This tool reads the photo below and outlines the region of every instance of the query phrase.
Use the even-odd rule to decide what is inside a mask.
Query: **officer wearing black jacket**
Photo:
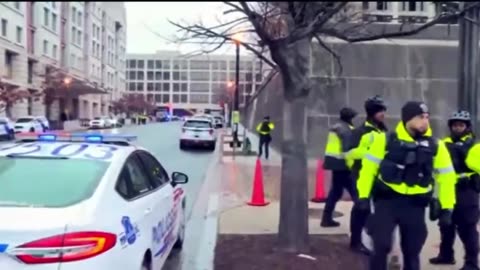
[[[346,160],[353,160],[353,166],[351,172],[351,174],[354,184],[358,178],[361,167],[361,161],[364,157],[373,141],[374,134],[388,131],[384,122],[385,113],[387,108],[385,103],[380,96],[376,95],[366,100],[364,106],[367,117],[365,123],[359,127],[355,128],[352,132],[349,150],[346,154]],[[369,255],[370,251],[366,248],[362,242],[362,231],[366,224],[370,211],[368,210],[358,208],[355,204],[351,212],[350,225],[351,235],[350,248],[354,251]],[[353,200],[357,201],[357,194],[354,195]]]
[[[466,111],[459,111],[453,113],[448,122],[451,135],[443,140],[449,150],[457,177],[456,192],[457,201],[452,216],[452,224],[440,226],[441,238],[440,250],[438,256],[430,259],[430,263],[435,265],[450,264],[454,266],[455,262],[453,246],[457,230],[465,250],[465,263],[461,270],[478,270],[479,238],[479,234],[477,230],[477,224],[479,220],[479,202],[480,178],[478,172],[474,168],[470,168],[466,161],[469,159],[474,160],[477,164],[480,160],[480,156],[470,150],[475,144],[475,138],[471,128],[471,122],[470,113]]]
[[[355,186],[353,183],[350,173],[350,168],[353,162],[345,160],[345,153],[348,149],[351,134],[354,127],[352,122],[357,113],[354,109],[346,107],[340,110],[340,121],[331,127],[328,137],[323,165],[324,169],[332,171],[332,185],[328,195],[323,213],[321,224],[322,227],[337,227],[341,224],[334,220],[333,219],[333,213],[337,202],[339,201],[343,194],[343,189],[347,190],[351,197],[356,197]]]

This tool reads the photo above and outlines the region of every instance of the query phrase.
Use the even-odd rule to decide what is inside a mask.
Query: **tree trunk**
[[[5,106],[5,110],[6,118],[7,116],[10,120],[12,116],[11,108],[12,110],[12,105],[10,103],[6,103]]]
[[[280,209],[279,236],[280,245],[283,249],[290,252],[308,252],[309,247],[308,214],[308,177],[306,147],[306,111],[308,94],[310,90],[309,70],[310,62],[310,39],[304,39],[292,44],[272,50],[272,57],[279,66],[281,71],[284,89],[283,120],[282,163]]]
[[[283,108],[283,130],[281,184],[280,211],[279,234],[280,245],[289,252],[304,252],[308,250],[308,174],[307,167],[305,129],[306,97],[302,97],[291,101],[285,100]]]

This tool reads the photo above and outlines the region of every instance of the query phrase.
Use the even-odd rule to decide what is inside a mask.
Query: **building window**
[[[388,2],[377,2],[376,5],[376,9],[379,10],[388,10]]]
[[[8,23],[9,22],[5,19],[2,19],[1,22],[1,33],[3,37],[7,37]]]
[[[95,41],[92,40],[92,55],[96,57],[96,50]]]
[[[77,21],[79,26],[81,27],[82,23],[82,18],[83,16],[82,12],[79,11],[78,14]]]
[[[169,92],[170,90],[170,83],[163,83],[163,91]]]
[[[147,64],[147,68],[150,69],[154,69],[154,60],[148,60]]]
[[[181,103],[187,103],[188,102],[188,98],[187,95],[181,95]]]
[[[180,101],[179,95],[178,94],[174,94],[172,95],[173,99],[173,103],[179,103]]]
[[[79,29],[77,32],[77,43],[80,47],[82,44],[82,33]]]
[[[20,2],[14,2],[14,7],[18,10],[20,10],[21,6],[20,7]]]
[[[76,21],[76,16],[77,14],[76,7],[72,7],[72,21],[75,25]]]
[[[163,80],[170,80],[170,72],[166,71],[168,72],[163,72]]]
[[[28,74],[27,81],[29,84],[33,83],[33,67],[34,63],[33,62],[29,60],[28,63]]]
[[[153,71],[148,71],[147,74],[147,80],[153,81],[154,79],[154,75]]]
[[[144,60],[138,60],[137,63],[138,67],[137,65],[137,68],[142,69],[144,69]]]
[[[43,42],[43,53],[44,55],[48,55],[48,42],[49,41],[45,40]]]
[[[164,94],[162,95],[163,103],[169,103],[170,99],[170,95],[168,94]]]
[[[142,83],[137,83],[137,91],[143,91],[144,89],[144,84]]]
[[[72,37],[71,38],[71,43],[75,44],[76,38],[76,28],[74,27],[72,27],[71,32]]]
[[[18,26],[16,28],[16,42],[20,44],[22,43],[23,31],[22,27]]]
[[[155,60],[155,65],[156,69],[161,69],[162,68],[162,64],[161,60]]]
[[[57,45],[53,45],[52,48],[52,58],[57,59]]]
[[[54,13],[52,13],[52,23],[51,27],[54,32],[58,31],[57,30],[57,15]]]
[[[53,10],[54,9],[56,9],[56,2],[51,2]]]
[[[49,25],[49,12],[48,8],[45,7],[44,10],[44,20],[43,22],[44,26],[48,27]]]

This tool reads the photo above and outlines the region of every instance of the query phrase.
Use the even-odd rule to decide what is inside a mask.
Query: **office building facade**
[[[207,109],[218,109],[222,103],[231,101],[235,86],[236,62],[236,55],[205,55],[190,57],[186,57],[175,51],[159,51],[154,54],[127,54],[127,92],[132,95],[139,94],[144,95],[146,99],[158,106],[166,106],[170,104],[174,108],[202,110]],[[239,85],[240,105],[245,103],[261,84],[263,78],[261,61],[254,57],[241,55]]]
[[[67,112],[69,120],[88,118],[108,114],[112,101],[118,99],[125,90],[126,48],[126,13],[124,2],[0,2],[0,85],[9,91],[27,90],[33,95],[12,105],[10,112],[12,118],[28,115],[47,115],[51,121],[59,120],[62,112]],[[50,91],[49,101],[45,96],[47,87]]]

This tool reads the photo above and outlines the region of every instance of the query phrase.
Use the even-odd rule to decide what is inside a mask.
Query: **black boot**
[[[369,256],[373,253],[364,245],[364,244],[360,242],[361,243],[351,243],[350,245],[350,249],[355,252],[358,253],[363,254]]]
[[[468,265],[464,265],[460,270],[479,270],[479,267],[475,266]]]
[[[322,227],[339,227],[340,225],[340,223],[336,221],[331,218],[323,218],[320,225]]]
[[[452,257],[450,257],[438,255],[437,257],[431,258],[429,260],[430,264],[437,265],[455,265],[456,263],[455,259]]]

